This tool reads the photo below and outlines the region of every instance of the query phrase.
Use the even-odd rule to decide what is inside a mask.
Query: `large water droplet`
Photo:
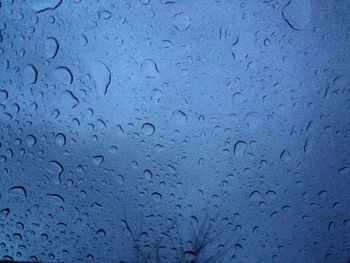
[[[109,68],[106,64],[101,61],[94,61],[90,66],[92,74],[97,90],[99,94],[107,94],[109,86],[110,86],[111,82],[111,72]]]
[[[43,1],[29,0],[31,6],[33,10],[37,13],[41,13],[47,11],[52,11],[56,9],[62,2],[64,0],[47,0]]]
[[[14,186],[9,189],[9,190],[15,194],[18,195],[22,196],[26,198],[27,198],[27,192],[25,187],[21,186]]]
[[[50,179],[56,184],[60,183],[61,181],[61,176],[64,170],[63,166],[57,161],[53,160],[54,161],[50,161],[47,166],[47,171],[50,176]]]
[[[282,12],[282,17],[293,30],[302,30],[307,26],[311,19],[311,5],[309,0],[293,0],[291,1],[290,1],[283,7]]]

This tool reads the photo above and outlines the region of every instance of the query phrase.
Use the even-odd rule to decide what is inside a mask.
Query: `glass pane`
[[[350,86],[350,12],[350,1],[288,0],[119,0],[0,0],[0,259],[37,262],[335,262],[345,263],[350,259]]]

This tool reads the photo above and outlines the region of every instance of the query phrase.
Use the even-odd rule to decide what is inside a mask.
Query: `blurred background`
[[[87,0],[0,0],[0,259],[37,262],[317,262],[346,263],[350,258],[350,20],[350,1],[324,0]]]

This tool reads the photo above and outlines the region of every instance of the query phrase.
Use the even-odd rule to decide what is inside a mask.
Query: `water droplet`
[[[48,193],[47,196],[48,196],[57,202],[60,202],[65,203],[65,202],[64,198],[60,195],[55,193]]]
[[[60,133],[58,133],[55,138],[56,140],[56,144],[59,146],[64,146],[66,143],[66,138],[64,134]]]
[[[112,16],[112,15],[109,11],[105,10],[101,11],[99,11],[98,14],[99,19],[107,20],[111,18]]]
[[[261,193],[258,191],[254,191],[252,192],[251,192],[249,196],[251,200],[256,201],[260,199],[261,197]]]
[[[186,261],[190,261],[191,262],[196,260],[197,258],[197,256],[195,252],[191,251],[186,251],[185,250],[184,255]]]
[[[9,190],[16,194],[18,194],[25,197],[26,199],[27,197],[27,192],[25,187],[21,186],[14,186],[9,189]]]
[[[28,84],[35,84],[37,81],[38,75],[38,71],[34,65],[30,64],[29,64],[25,66],[23,70],[23,78],[25,83]]]
[[[111,82],[111,72],[109,68],[104,62],[100,61],[94,61],[91,65],[90,67],[92,74],[96,87],[97,90],[99,94],[107,94],[109,86],[110,86]]]
[[[172,121],[176,124],[181,125],[185,125],[187,122],[187,115],[183,112],[179,110],[178,110],[172,113]]]
[[[152,199],[156,202],[158,202],[162,200],[162,195],[161,194],[157,192],[153,192],[152,195]]]
[[[109,152],[113,154],[115,154],[117,152],[118,148],[116,146],[112,146],[109,148]]]
[[[47,58],[51,59],[55,58],[58,52],[59,48],[59,44],[57,39],[53,37],[50,37],[46,39],[45,44],[45,53],[47,57]]]
[[[61,83],[66,84],[64,85],[69,85],[73,83],[73,75],[71,71],[68,67],[62,66],[55,68],[55,76],[57,80]]]
[[[106,236],[106,233],[104,229],[100,229],[96,231],[96,235],[100,237],[102,237]]]
[[[174,25],[177,30],[182,31],[182,32],[187,30],[191,25],[191,18],[186,14],[182,12],[180,12],[173,16],[174,21]]]
[[[342,167],[344,168],[340,168],[338,171],[339,174],[342,175],[347,174],[350,170],[348,167]]]
[[[36,13],[41,13],[47,11],[52,11],[56,9],[61,4],[63,0],[51,0],[39,1],[31,0],[31,5],[33,9]]]
[[[247,143],[244,141],[238,141],[234,146],[234,152],[236,156],[240,156],[244,154],[246,150],[247,146]]]
[[[26,139],[26,142],[29,147],[33,147],[37,142],[37,140],[35,136],[33,135],[28,135]]]
[[[8,208],[4,208],[0,210],[0,216],[3,217],[7,217],[10,212],[10,209]]]
[[[291,155],[288,150],[283,150],[281,154],[280,153],[280,158],[283,162],[287,162],[291,159]]]
[[[78,98],[76,97],[72,91],[68,90],[64,90],[63,93],[63,99],[62,101],[66,104],[70,105],[72,109],[76,107],[79,103],[80,102]]]
[[[121,184],[123,184],[125,181],[125,179],[123,175],[119,174],[116,176],[116,178],[117,182]]]
[[[155,128],[153,124],[149,123],[144,123],[142,127],[142,131],[146,136],[150,136],[154,134],[155,130]]]
[[[150,170],[145,170],[143,173],[144,176],[146,178],[144,179],[151,180],[153,175]]]
[[[294,1],[290,1],[283,7],[282,12],[282,16],[285,21],[292,29],[297,31],[302,30],[307,26],[311,19],[311,5],[309,0],[292,0]]]
[[[51,161],[50,161],[47,166],[47,171],[49,174],[54,183],[58,184],[59,183],[61,182],[61,176],[64,170],[63,166],[57,161],[53,161],[55,160]]]
[[[92,160],[95,165],[101,165],[103,163],[104,159],[105,158],[101,155],[96,155],[98,156],[94,156]]]
[[[0,90],[0,101],[3,100],[7,100],[8,98],[8,92],[5,90]]]
[[[153,78],[157,77],[160,72],[155,61],[151,59],[145,59],[141,64],[141,72],[144,77],[149,78]]]

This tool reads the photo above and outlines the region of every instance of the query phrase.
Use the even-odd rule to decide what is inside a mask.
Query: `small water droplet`
[[[186,31],[191,25],[191,19],[188,15],[183,12],[179,12],[181,13],[178,13],[173,17],[174,21],[174,25],[176,29],[182,32]]]
[[[187,115],[183,112],[179,110],[175,111],[174,111],[172,115],[172,121],[177,124],[180,125],[185,125],[187,122]]]
[[[247,146],[247,143],[244,141],[238,141],[234,146],[234,152],[236,156],[240,156],[244,154],[246,150]]]
[[[60,133],[58,133],[55,138],[56,142],[57,145],[60,146],[64,146],[66,143],[66,138],[64,134]]]
[[[151,59],[145,59],[141,64],[141,72],[144,77],[149,78],[154,78],[158,76],[160,72],[155,61]]]
[[[150,136],[154,134],[155,130],[155,126],[153,124],[149,123],[144,123],[142,127],[142,131],[146,136]]]
[[[143,173],[144,176],[146,178],[144,179],[151,180],[153,175],[150,170],[145,170]]]
[[[55,58],[58,52],[59,48],[59,44],[57,39],[53,37],[48,37],[45,42],[45,53],[47,57],[47,58],[51,59]]]
[[[251,200],[256,201],[260,199],[261,197],[261,193],[258,191],[254,191],[252,192],[251,192],[249,196]]]
[[[348,167],[343,167],[339,169],[338,172],[340,175],[343,175],[349,172],[350,170]]]
[[[288,150],[283,150],[281,154],[280,155],[280,159],[284,162],[289,162],[287,161],[291,160],[291,155]]]
[[[162,199],[162,195],[161,194],[157,192],[153,192],[152,195],[152,199],[156,202],[160,202]]]
[[[68,67],[62,66],[55,68],[55,76],[58,81],[66,85],[69,85],[73,83],[73,75],[71,71]]]
[[[104,159],[105,158],[101,155],[96,155],[98,156],[94,156],[92,159],[93,163],[96,165],[101,165],[103,163]]]
[[[29,147],[33,147],[37,142],[37,140],[35,136],[33,135],[28,135],[26,139],[26,142]]]
[[[63,166],[57,161],[53,160],[54,161],[50,161],[47,166],[47,171],[51,177],[54,182],[55,183],[57,184],[61,182],[61,176],[64,170]]]
[[[35,84],[37,81],[38,75],[38,71],[34,65],[30,64],[29,64],[25,66],[23,70],[23,78],[26,84]]]

